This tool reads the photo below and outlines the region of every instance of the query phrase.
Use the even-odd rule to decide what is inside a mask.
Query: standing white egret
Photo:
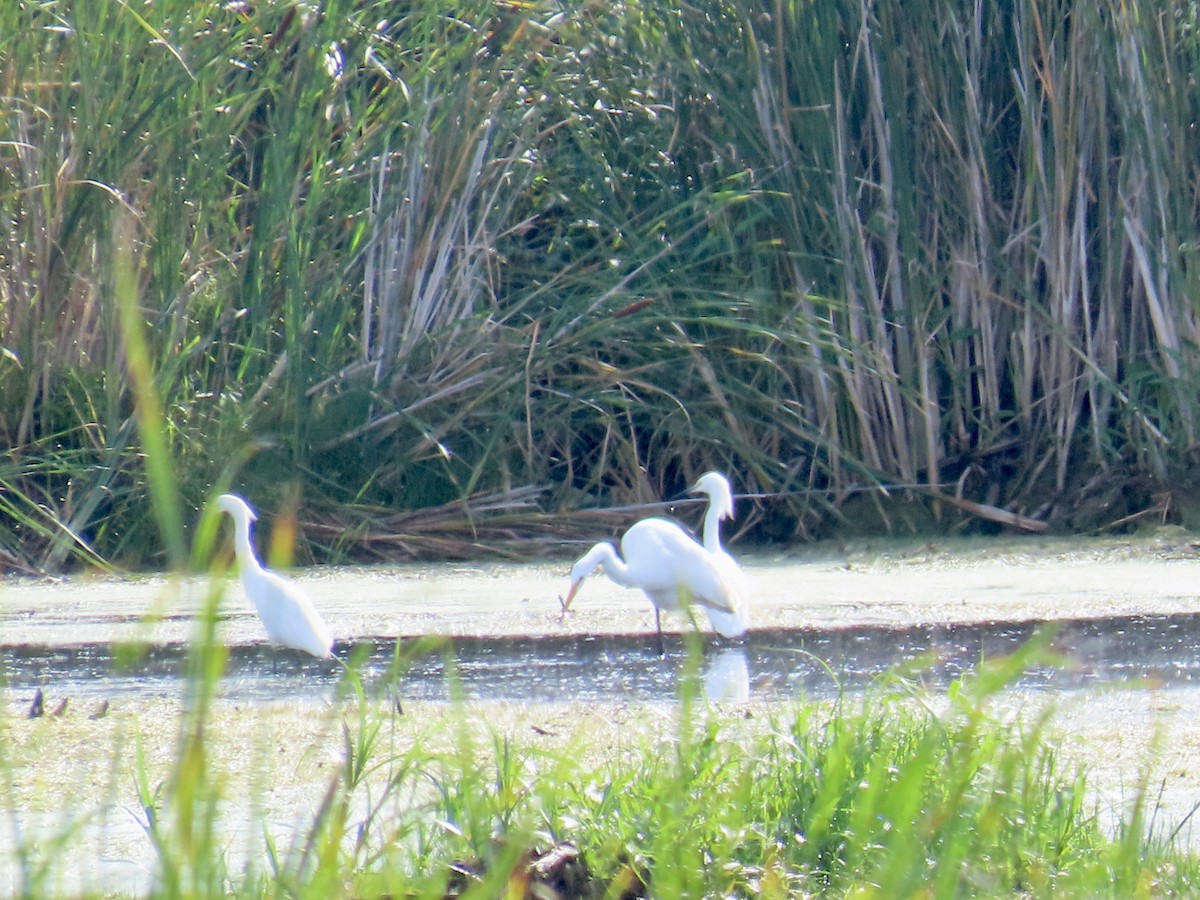
[[[216,508],[231,515],[235,530],[235,548],[243,590],[253,604],[270,640],[276,644],[300,650],[319,658],[331,657],[333,641],[327,627],[309,599],[296,584],[262,566],[255,554],[250,535],[251,523],[256,520],[256,515],[242,498],[233,494],[223,494],[216,501]]]
[[[734,519],[734,503],[730,483],[722,473],[711,471],[701,476],[690,489],[690,493],[704,493],[710,498],[705,517],[702,535],[704,547],[712,556],[714,565],[720,570],[725,581],[730,587],[730,597],[734,608],[732,612],[709,610],[709,616],[715,628],[723,634],[743,634],[749,625],[748,588],[743,571],[730,554],[723,548],[720,538],[720,524],[723,519]]]
[[[661,610],[678,610],[693,602],[704,607],[715,629],[727,638],[737,637],[745,633],[745,585],[735,561],[722,551],[715,553],[698,543],[677,524],[662,518],[652,517],[635,522],[620,539],[621,555],[610,543],[602,542],[595,545],[575,563],[571,570],[569,591],[563,603],[564,611],[568,609],[582,582],[598,568],[602,568],[611,580],[622,586],[641,589],[654,605],[659,647],[663,650]],[[732,512],[732,497],[724,477],[717,475],[725,488],[724,498],[719,494],[719,483],[702,479],[691,490],[707,493],[710,499],[708,517],[718,514],[713,524]]]

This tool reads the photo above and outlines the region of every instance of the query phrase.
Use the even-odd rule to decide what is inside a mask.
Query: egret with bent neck
[[[216,500],[216,508],[232,517],[234,525],[235,547],[242,587],[247,597],[251,600],[271,642],[275,644],[303,651],[319,658],[332,657],[333,640],[326,625],[306,594],[293,582],[266,568],[257,559],[251,539],[251,524],[257,517],[245,500],[235,494],[223,494]]]
[[[570,589],[563,603],[564,613],[569,608],[584,579],[600,568],[616,583],[625,587],[641,589],[653,604],[660,653],[664,652],[660,612],[680,609],[694,603],[703,607],[715,629],[727,638],[739,637],[747,631],[748,615],[744,576],[734,560],[720,547],[719,522],[733,514],[732,493],[728,482],[720,473],[710,472],[701,477],[690,491],[709,495],[709,505],[706,513],[703,546],[674,522],[657,517],[643,519],[632,525],[620,539],[620,556],[610,542],[597,543],[573,565],[570,577]]]

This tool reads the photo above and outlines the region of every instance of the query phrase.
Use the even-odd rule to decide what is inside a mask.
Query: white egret
[[[216,500],[216,508],[232,517],[235,530],[235,548],[243,590],[253,604],[269,638],[273,643],[303,651],[319,658],[331,657],[333,641],[328,628],[309,599],[297,585],[263,566],[256,558],[250,535],[251,523],[256,520],[256,515],[242,498],[233,494],[223,494]]]
[[[663,649],[661,610],[675,611],[693,603],[704,607],[714,628],[724,636],[731,638],[741,636],[746,630],[745,583],[738,565],[720,547],[717,531],[721,519],[732,514],[732,495],[727,481],[717,473],[708,473],[690,490],[708,494],[710,502],[706,519],[706,535],[711,529],[718,553],[701,545],[676,523],[656,516],[640,520],[628,529],[620,540],[621,554],[608,542],[597,543],[572,566],[569,591],[562,603],[564,612],[568,609],[584,579],[600,568],[620,586],[641,589],[654,605],[660,653]]]
[[[702,536],[704,547],[711,554],[713,561],[730,587],[730,597],[735,600],[735,609],[731,612],[709,609],[709,616],[715,628],[723,634],[741,635],[749,626],[749,612],[746,598],[749,593],[744,573],[732,556],[723,548],[720,538],[720,521],[734,518],[734,503],[730,483],[720,472],[710,471],[701,476],[689,491],[693,493],[704,493],[710,498],[704,521]]]

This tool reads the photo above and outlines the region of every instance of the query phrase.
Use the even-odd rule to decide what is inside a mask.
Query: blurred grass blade
[[[165,417],[159,400],[138,297],[134,258],[135,223],[128,216],[119,214],[113,234],[114,266],[114,286],[127,364],[136,405],[136,413],[153,508],[174,571],[184,571],[189,555],[187,548],[173,462],[165,432]]]

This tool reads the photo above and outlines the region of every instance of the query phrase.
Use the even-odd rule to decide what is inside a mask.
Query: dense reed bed
[[[1003,6],[931,0],[901,10],[852,0],[694,4],[420,3],[157,2],[143,6],[108,0],[84,8],[39,1],[0,10],[0,549],[6,567],[50,571],[72,564],[164,565],[174,555],[145,516],[150,503],[132,381],[144,378],[166,417],[160,438],[190,511],[227,483],[298,522],[301,558],[474,552],[533,533],[540,548],[574,533],[546,525],[560,511],[663,499],[707,467],[725,468],[756,501],[743,522],[764,538],[786,539],[860,527],[1120,527],[1150,518],[1192,522],[1190,491],[1196,424],[1196,73],[1200,52],[1195,6],[1023,1]],[[128,357],[127,331],[144,330],[145,359]],[[376,540],[401,521],[411,540]]]

